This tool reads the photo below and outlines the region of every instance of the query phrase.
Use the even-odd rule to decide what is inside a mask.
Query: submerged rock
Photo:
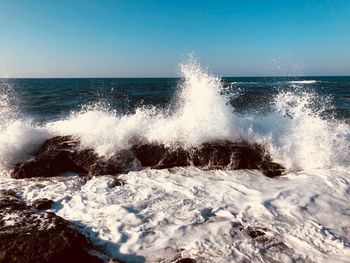
[[[182,258],[178,260],[177,259],[176,263],[196,263],[196,260],[195,260],[191,258]]]
[[[108,260],[106,256],[97,251],[90,241],[84,235],[79,232],[75,226],[53,213],[41,211],[27,205],[23,202],[11,191],[0,191],[0,262],[82,262],[104,262]]]
[[[251,225],[245,226],[239,223],[233,225],[231,231],[230,229],[230,234],[234,242],[240,242],[244,240],[253,245],[257,249],[265,252],[261,255],[266,262],[283,262],[285,258],[295,258],[295,251],[287,245],[284,241],[283,237],[278,233],[271,230],[266,227],[258,225]]]
[[[117,174],[129,171],[136,168],[149,167],[156,169],[190,166],[192,165],[204,169],[226,169],[230,170],[241,169],[256,169],[262,171],[266,176],[273,177],[281,175],[284,171],[284,167],[280,164],[274,163],[264,147],[258,144],[252,144],[245,142],[217,141],[203,144],[198,147],[186,149],[180,146],[167,146],[163,144],[148,144],[134,145],[131,149],[118,152],[108,158],[99,156],[91,149],[81,149],[79,139],[72,136],[58,136],[50,139],[44,142],[38,152],[34,154],[34,159],[23,163],[16,164],[12,172],[12,177],[16,178],[39,177],[48,177],[55,176],[68,171],[80,174],[96,175]]]
[[[38,199],[34,201],[33,200],[32,207],[33,207],[40,210],[46,210],[51,208],[54,203],[53,201],[45,198],[41,198],[43,199]]]

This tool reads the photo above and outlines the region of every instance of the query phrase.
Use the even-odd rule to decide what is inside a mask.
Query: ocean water
[[[177,257],[192,257],[202,262],[349,262],[350,250],[350,77],[284,77],[254,78],[221,78],[212,74],[195,61],[191,60],[179,66],[181,74],[179,78],[99,79],[0,79],[0,189],[14,189],[28,202],[38,198],[49,198],[56,201],[52,211],[66,219],[77,223],[86,234],[109,255],[130,262],[169,262]],[[16,162],[28,160],[44,140],[55,135],[79,135],[83,147],[93,148],[99,155],[107,156],[132,146],[135,141],[156,142],[171,145],[175,143],[188,147],[215,140],[247,140],[264,144],[275,160],[287,168],[286,174],[278,179],[267,178],[257,171],[202,171],[192,167],[167,170],[151,170],[135,171],[122,175],[126,185],[111,187],[112,176],[100,176],[87,181],[70,174],[55,178],[13,180],[7,175]],[[279,250],[275,244],[262,244],[244,236],[231,235],[236,223],[246,226],[261,226],[267,228],[270,235],[287,245],[288,249]]]

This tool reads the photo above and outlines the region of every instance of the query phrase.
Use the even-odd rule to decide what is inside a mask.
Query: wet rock
[[[19,199],[16,197],[16,193],[12,190],[1,190],[0,193],[0,216],[2,212],[9,208],[9,207],[14,210],[22,210],[26,209],[26,205]],[[0,218],[0,227],[2,222]]]
[[[137,145],[133,147],[133,152],[135,153],[136,157],[140,162],[142,166],[147,167],[153,167],[157,165],[162,158],[166,153],[167,151],[166,147],[162,144],[145,144],[141,145]]]
[[[12,193],[1,191],[0,196],[0,262],[82,262],[104,262],[109,259],[94,248],[91,242],[82,234],[78,231],[76,227],[67,221],[59,217],[53,213],[41,211],[28,206]]]
[[[134,159],[132,152],[123,151],[109,158],[100,157],[91,149],[80,149],[80,140],[72,136],[58,136],[45,141],[39,151],[34,154],[34,159],[23,163],[16,164],[11,175],[14,178],[45,177],[50,177],[57,176],[65,172],[73,172],[79,174],[88,174],[92,176],[96,175],[115,174],[120,173],[129,167]]]
[[[35,155],[35,159],[22,163],[16,164],[12,173],[12,177],[16,178],[41,177],[48,177],[57,176],[62,173],[69,171],[79,173],[87,173],[87,165],[83,165],[93,161],[96,159],[96,155],[91,151],[79,151],[79,141],[70,136],[63,136],[61,137],[55,137],[46,141]],[[78,164],[73,161],[77,156],[81,156]]]
[[[255,144],[241,143],[236,143],[228,141],[220,141],[213,143],[205,143],[200,147],[198,149],[194,149],[192,154],[193,164],[196,166],[201,166],[210,169],[224,168],[233,169],[259,169],[264,161],[265,155],[263,148],[259,145]]]
[[[260,236],[264,236],[265,234],[265,232],[261,229],[257,228],[253,229],[255,228],[251,228],[247,229],[247,231],[248,235],[254,239]]]
[[[275,177],[280,176],[285,172],[285,168],[280,164],[276,163],[272,161],[271,157],[268,157],[262,164],[262,165],[259,170],[261,170],[263,174],[267,176],[268,177],[274,178]]]
[[[176,263],[196,263],[196,260],[195,260],[191,258],[182,258],[178,260],[177,259]]]
[[[192,165],[204,169],[256,169],[262,171],[266,176],[273,177],[280,176],[284,171],[284,167],[274,162],[266,151],[264,147],[258,144],[252,144],[245,142],[217,141],[203,144],[195,148],[185,149],[179,146],[167,146],[163,144],[147,144],[135,145],[131,149],[118,152],[108,158],[99,156],[91,149],[81,149],[79,139],[72,136],[58,136],[50,139],[44,142],[38,152],[34,154],[34,159],[23,163],[16,164],[12,172],[12,177],[16,178],[39,177],[46,177],[57,176],[62,173],[70,171],[75,173],[93,176],[98,175],[114,175],[129,171],[136,168],[149,167],[155,169],[159,169],[188,166]]]
[[[133,153],[130,151],[125,150],[119,152],[108,158],[103,157],[99,157],[89,166],[87,166],[88,170],[89,175],[109,175],[118,174],[129,171],[131,169],[134,158],[135,160]]]
[[[118,178],[113,178],[113,180],[108,184],[109,188],[113,188],[118,186],[122,186],[126,184],[125,181],[121,180]]]
[[[230,230],[230,234],[235,241],[247,240],[255,247],[256,247],[262,251],[264,251],[263,258],[269,262],[277,262],[275,257],[281,257],[281,260],[285,255],[289,257],[295,254],[295,251],[284,243],[283,238],[280,234],[276,233],[266,227],[259,225],[251,225],[247,226],[240,223],[232,224],[232,229]]]
[[[54,203],[54,201],[44,198],[40,199],[38,199],[34,201],[33,200],[32,207],[33,207],[40,210],[46,210],[51,208]]]
[[[190,164],[190,160],[188,151],[184,150],[183,148],[174,146],[175,147],[167,147],[162,144],[146,144],[133,147],[133,151],[136,157],[140,163],[142,167],[150,167],[154,169],[163,169],[167,168],[189,166]]]
[[[254,169],[262,171],[267,176],[272,177],[281,176],[285,169],[282,165],[272,162],[271,158],[264,148],[264,147],[258,144],[250,144],[246,142],[216,141],[209,143],[205,143],[200,146],[195,148],[185,149],[175,146],[171,147],[167,147],[163,145],[151,144],[146,144],[138,146],[134,146],[133,150],[136,157],[140,162],[142,167],[150,167],[154,169],[162,169],[166,168],[190,166],[191,165],[205,169],[225,169],[229,170],[246,169]]]

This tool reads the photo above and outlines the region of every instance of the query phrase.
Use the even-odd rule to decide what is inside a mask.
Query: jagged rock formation
[[[149,167],[156,169],[190,166],[191,165],[205,169],[226,169],[230,170],[239,169],[256,169],[262,171],[266,176],[273,177],[281,175],[284,170],[283,166],[273,162],[270,156],[261,145],[244,142],[218,141],[203,144],[198,147],[188,149],[178,146],[167,146],[163,144],[150,144],[134,145],[131,149],[120,151],[108,158],[99,156],[91,149],[81,149],[79,139],[72,136],[60,136],[48,139],[34,155],[34,159],[23,163],[16,164],[12,172],[12,177],[16,178],[39,177],[46,177],[57,176],[62,173],[68,171],[80,174],[98,175],[115,174],[119,174],[136,168]]]
[[[90,262],[94,263],[105,262],[109,260],[109,258],[97,251],[90,241],[82,234],[78,230],[75,226],[53,213],[38,210],[31,206],[26,205],[21,199],[17,197],[14,191],[10,190],[2,190],[0,193],[0,262],[20,262],[24,263],[39,262]]]

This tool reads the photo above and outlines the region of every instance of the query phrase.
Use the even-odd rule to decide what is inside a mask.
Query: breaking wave
[[[72,112],[69,117],[39,125],[29,118],[20,113],[10,87],[1,90],[0,129],[0,170],[4,171],[16,162],[30,158],[30,154],[47,138],[57,135],[76,135],[80,137],[83,146],[95,149],[98,154],[108,156],[119,150],[128,148],[138,142],[152,142],[163,143],[167,145],[179,144],[184,147],[191,147],[206,142],[217,140],[247,140],[264,144],[270,151],[274,159],[282,163],[290,170],[323,168],[337,166],[348,167],[350,162],[350,128],[348,124],[329,118],[323,117],[322,113],[331,107],[330,101],[310,91],[304,91],[300,86],[292,91],[280,90],[273,100],[273,111],[269,113],[238,114],[229,103],[229,98],[233,96],[222,83],[220,78],[211,74],[200,66],[192,57],[186,63],[180,65],[182,79],[178,85],[178,92],[173,104],[167,109],[158,109],[154,107],[139,107],[134,114],[119,114],[100,105],[87,106],[77,112]],[[316,80],[305,80],[292,83],[303,84],[313,84]],[[234,96],[241,96],[238,91]]]
[[[318,82],[315,80],[296,80],[294,81],[289,81],[289,83],[294,84],[313,84]]]

